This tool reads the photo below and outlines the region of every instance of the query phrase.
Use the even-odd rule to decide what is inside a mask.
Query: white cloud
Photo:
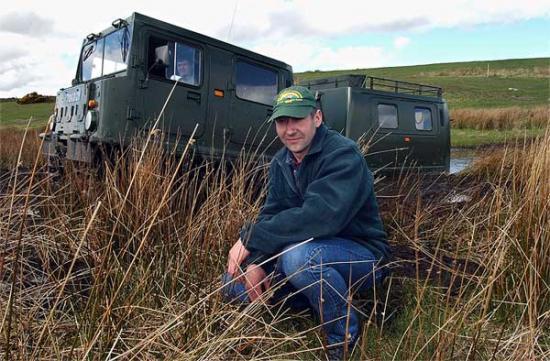
[[[410,39],[406,37],[400,36],[395,38],[393,43],[395,48],[398,49],[402,48],[410,44]]]
[[[75,1],[59,1],[54,4],[36,0],[21,0],[3,3],[0,12],[0,97],[19,96],[34,90],[53,95],[60,87],[68,86],[75,72],[80,45],[86,34],[103,30],[116,18],[128,16],[135,11],[284,60],[298,70],[349,68],[394,65],[396,48],[407,45],[405,40],[413,32],[418,33],[436,28],[469,27],[480,24],[505,23],[530,19],[550,17],[550,3],[546,0],[532,0],[525,2],[514,0],[450,0],[446,1],[432,0],[418,2],[402,1],[369,2],[352,0],[328,1],[243,0],[217,1],[206,0],[189,4],[185,2],[166,2],[162,6],[149,0],[118,1],[96,0],[92,8],[82,8],[82,3]],[[374,46],[366,40],[362,43],[344,44],[340,39],[352,36],[361,39],[369,39],[383,33],[404,34],[393,43]]]
[[[15,12],[5,14],[0,17],[0,31],[10,32],[17,34],[23,34],[31,36],[44,36],[53,31],[53,20],[46,18],[40,16],[31,11]]]
[[[385,65],[392,61],[390,54],[386,53],[382,47],[351,46],[334,49],[323,45],[323,41],[316,41],[304,42],[297,39],[291,39],[274,42],[269,42],[256,46],[252,50],[283,61],[292,65],[294,71],[321,70],[350,69],[372,67],[377,67]]]

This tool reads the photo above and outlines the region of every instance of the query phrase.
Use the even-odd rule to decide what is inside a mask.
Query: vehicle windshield
[[[131,40],[131,26],[126,26],[103,37],[88,43],[83,47],[80,63],[80,80],[85,81],[113,73],[127,69],[127,63]]]

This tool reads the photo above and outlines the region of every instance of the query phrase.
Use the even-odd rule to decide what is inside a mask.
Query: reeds
[[[233,244],[242,223],[255,217],[261,207],[266,183],[266,167],[245,154],[230,166],[219,166],[215,160],[193,160],[191,151],[183,156],[166,150],[161,139],[144,148],[144,141],[137,140],[106,167],[101,179],[85,168],[68,167],[61,181],[40,174],[24,173],[5,178],[0,188],[0,282],[1,319],[0,350],[4,357],[27,359],[246,359],[324,359],[318,324],[306,315],[295,316],[261,302],[242,308],[222,303],[218,291],[228,249]],[[384,218],[396,256],[392,263],[393,275],[376,296],[383,307],[363,311],[371,322],[364,322],[363,336],[353,356],[362,359],[484,359],[507,360],[543,359],[550,356],[548,327],[550,320],[550,248],[548,237],[550,223],[550,131],[534,142],[509,146],[488,160],[479,162],[461,179],[441,177],[434,180],[408,173],[392,183],[378,182]],[[449,192],[465,195],[466,201],[450,202]]]
[[[40,145],[40,140],[38,137],[38,131],[34,129],[28,129],[25,131],[21,131],[17,129],[5,128],[0,130],[0,167],[7,169],[13,169],[16,165],[21,147],[24,149],[19,160],[21,165],[27,167],[32,167],[36,158]],[[43,163],[42,158],[39,162]]]
[[[474,108],[456,109],[452,110],[450,116],[452,120],[452,127],[462,129],[466,128],[480,130],[499,129],[497,130],[511,129],[540,128],[547,127],[550,123],[550,106],[537,106],[539,107],[526,108],[514,107],[502,108],[472,109]]]
[[[399,186],[401,197],[396,199],[392,219],[387,224],[394,229],[394,249],[403,256],[405,249],[411,249],[410,254],[414,253],[413,262],[407,268],[406,257],[400,257],[401,266],[396,267],[395,277],[410,276],[401,282],[409,287],[412,298],[403,310],[402,324],[397,327],[399,342],[377,334],[376,329],[368,330],[363,340],[375,337],[379,342],[370,348],[397,359],[471,359],[526,360],[543,359],[550,356],[548,327],[550,320],[550,247],[549,243],[550,215],[550,130],[532,143],[505,147],[501,151],[479,160],[468,173],[452,183],[450,196],[441,198],[433,195],[429,189],[440,186],[444,179],[422,186],[424,197],[415,191],[420,184],[410,175]]]

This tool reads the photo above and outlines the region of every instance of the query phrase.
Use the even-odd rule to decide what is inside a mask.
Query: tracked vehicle
[[[54,114],[50,118],[50,130],[40,135],[44,138],[43,152],[54,166],[65,160],[89,163],[98,162],[104,150],[124,148],[134,136],[147,132],[158,121],[157,127],[164,135],[163,141],[169,149],[187,143],[196,127],[192,142],[195,154],[199,156],[234,158],[243,150],[256,149],[269,158],[281,147],[273,127],[265,121],[272,113],[272,101],[279,91],[293,84],[292,68],[288,64],[186,29],[135,13],[127,19],[116,19],[105,31],[90,34],[84,39],[75,78],[70,87],[60,90],[57,94]],[[446,104],[441,95],[441,89],[403,82],[394,83],[392,89],[379,89],[381,79],[349,76],[348,77],[317,80],[303,84],[317,91],[328,125],[356,141],[365,133],[372,138],[370,155],[367,159],[371,167],[387,170],[410,166],[429,171],[449,170],[449,128]],[[415,88],[407,95],[408,87]]]
[[[439,87],[363,75],[349,75],[308,81],[300,84],[318,92],[326,122],[332,128],[340,131],[348,137],[357,141],[361,138],[368,147],[367,160],[369,167],[383,171],[399,171],[405,168],[415,168],[427,172],[438,172],[449,171],[450,159],[450,126],[447,102],[442,97],[443,90]]]

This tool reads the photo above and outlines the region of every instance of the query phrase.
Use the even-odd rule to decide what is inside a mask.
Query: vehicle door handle
[[[192,91],[188,91],[187,94],[187,99],[196,101],[199,105],[201,101],[201,94],[197,92]]]

